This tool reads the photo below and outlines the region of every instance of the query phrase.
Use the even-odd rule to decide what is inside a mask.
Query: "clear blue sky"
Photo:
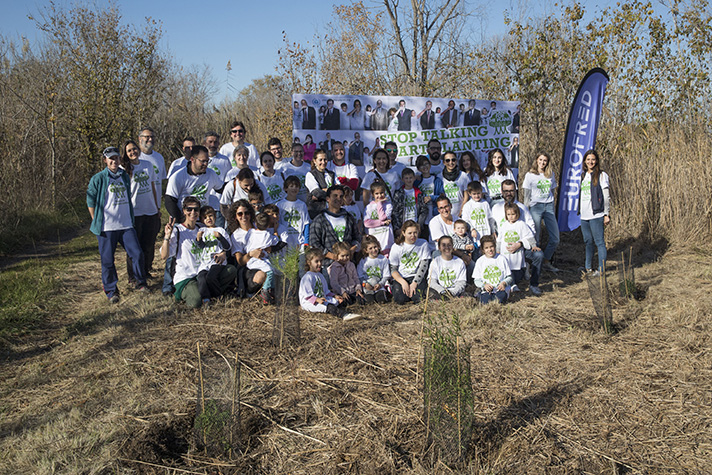
[[[220,0],[212,1],[158,0],[154,1],[116,0],[125,21],[143,23],[144,17],[150,17],[163,23],[163,46],[180,65],[208,65],[220,88],[215,99],[218,103],[222,98],[235,94],[227,88],[225,66],[230,59],[233,69],[230,75],[230,85],[237,90],[249,85],[252,80],[273,73],[277,60],[277,51],[282,45],[282,30],[286,31],[291,41],[305,42],[312,39],[314,32],[329,21],[334,3],[345,4],[348,0],[334,2],[310,0],[293,1],[285,0]],[[486,19],[473,21],[474,30],[484,26],[487,36],[504,33],[503,12],[508,8],[516,19],[522,11],[532,17],[558,10],[552,1],[507,0],[500,2],[493,0],[467,2],[475,11],[486,12]],[[25,35],[34,45],[38,33],[34,23],[26,17],[41,10],[49,1],[34,1],[0,0],[0,32],[6,39],[15,40]],[[203,34],[187,33],[188,25],[201,27]],[[55,5],[68,7],[75,3],[67,0],[55,0]],[[614,4],[615,0],[600,0],[594,3],[602,6]],[[93,0],[96,5],[109,5],[103,0]],[[589,3],[586,13],[591,14],[595,7]]]

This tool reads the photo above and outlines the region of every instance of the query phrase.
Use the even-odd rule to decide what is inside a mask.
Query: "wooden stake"
[[[201,415],[204,414],[205,410],[204,385],[202,370],[202,363],[201,359],[200,346],[199,342],[197,342],[197,348],[198,364],[200,385],[201,397]],[[207,446],[205,435],[205,426],[203,423],[203,441]]]

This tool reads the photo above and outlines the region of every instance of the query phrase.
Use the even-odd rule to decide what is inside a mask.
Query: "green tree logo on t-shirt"
[[[536,186],[542,195],[548,195],[551,187],[551,181],[549,180],[539,180]]]
[[[325,297],[324,288],[321,279],[317,278],[315,284],[314,291],[315,295],[317,298],[321,298]]]
[[[489,264],[485,269],[483,273],[484,280],[488,283],[492,285],[497,285],[501,280],[502,271],[498,266],[494,264]]]
[[[514,243],[520,241],[520,237],[517,231],[513,230],[509,230],[505,232],[504,237],[504,241],[507,243]]]
[[[371,278],[376,278],[380,280],[382,277],[382,271],[380,267],[373,265],[375,266],[367,267],[365,270],[367,275]]]
[[[204,199],[208,189],[208,185],[209,184],[205,183],[201,185],[196,185],[191,192],[190,195],[195,197],[199,199],[201,202],[205,200]]]
[[[591,182],[589,181],[584,181],[581,186],[582,196],[583,197],[588,198],[590,202],[591,190]]]
[[[401,265],[403,265],[404,269],[409,270],[415,268],[419,260],[419,254],[414,250],[412,251],[403,253],[401,257]]]
[[[459,188],[457,184],[455,183],[448,183],[444,185],[444,190],[447,197],[452,201],[458,201]]]
[[[159,168],[155,165],[153,165],[154,172],[157,177],[161,176],[160,175],[160,171]]]
[[[333,227],[338,240],[341,242],[343,242],[345,234],[346,229],[346,225],[337,225]]]
[[[133,177],[133,181],[141,186],[145,184],[149,181],[150,177],[146,171],[144,170],[139,171],[141,172],[134,173]]]
[[[267,187],[268,193],[271,199],[274,200],[278,199],[282,191],[282,187],[277,184],[272,184]]]
[[[288,223],[290,227],[296,228],[301,218],[300,211],[295,208],[286,211],[284,215],[284,221]]]
[[[372,210],[370,214],[370,219],[373,220],[378,220],[379,218],[378,213],[376,210]]]
[[[121,182],[116,182],[118,183],[114,183],[110,184],[108,188],[109,192],[115,194],[117,199],[124,198],[126,197],[126,189],[123,183]]]
[[[217,166],[211,165],[208,167],[211,168],[219,177],[221,174],[220,170]]]
[[[470,217],[471,222],[473,222],[476,227],[485,226],[485,211],[481,208],[473,208],[471,212]]]
[[[407,195],[406,194],[405,204],[405,208],[410,211],[415,209],[416,203],[415,196]]]
[[[487,182],[487,186],[492,196],[500,195],[501,193],[501,180],[497,178],[491,177],[490,177]]]
[[[438,279],[443,287],[449,288],[453,286],[455,281],[456,275],[453,269],[445,268],[447,269],[442,269],[438,277]]]

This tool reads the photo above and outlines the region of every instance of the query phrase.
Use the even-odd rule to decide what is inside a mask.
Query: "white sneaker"
[[[358,320],[362,318],[361,314],[351,313],[346,313],[342,318],[343,321],[349,321]]]
[[[537,286],[533,286],[531,285],[530,284],[529,289],[533,295],[538,296],[540,296],[542,293],[541,289]]]
[[[512,285],[510,292],[512,293],[519,292],[520,292],[520,290],[517,284]]]

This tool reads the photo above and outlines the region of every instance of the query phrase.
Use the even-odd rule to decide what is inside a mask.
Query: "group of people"
[[[443,152],[440,142],[434,138],[412,168],[397,162],[398,146],[391,141],[372,151],[373,166],[361,171],[349,161],[343,144],[336,141],[330,151],[315,147],[310,162],[305,162],[305,144],[292,143],[292,158],[285,158],[281,141],[273,137],[261,154],[245,140],[247,128],[237,120],[230,129],[231,141],[221,146],[218,133],[208,132],[200,145],[192,137],[183,140],[184,157],[173,161],[167,173],[163,157],[152,149],[156,136],[150,127],[140,131],[138,143],[128,139],[120,149],[109,147],[102,152],[106,168],[91,179],[86,197],[101,256],[103,289],[110,302],[119,302],[114,253],[118,242],[126,249],[129,284],[143,292],[152,266],[162,199],[169,216],[159,254],[165,260],[163,292],[195,309],[225,294],[249,296],[259,293],[265,305],[274,302],[274,280],[279,271],[278,260],[291,250],[299,254],[300,272],[299,302],[306,311],[330,313],[345,319],[359,317],[346,311],[348,305],[392,301],[402,305],[425,298],[450,299],[472,292],[484,303],[494,300],[503,303],[528,280],[529,292],[539,296],[541,271],[558,272],[551,262],[560,238],[553,202],[557,183],[547,153],[538,154],[519,191],[523,202],[517,201],[517,184],[501,149],[490,150],[484,171],[470,152]],[[600,169],[599,155],[593,150],[585,153],[580,200],[583,236],[586,243],[585,271],[595,273],[607,258],[603,231],[609,220],[609,176]],[[542,250],[542,220],[548,233],[547,246]],[[599,266],[591,264],[597,248]],[[165,194],[161,194],[164,179],[167,183]]]
[[[497,109],[497,101],[493,101],[477,109],[477,100],[469,99],[467,107],[462,102],[458,107],[453,99],[447,100],[447,105],[433,107],[433,100],[427,100],[424,108],[420,111],[408,108],[405,99],[400,99],[397,106],[386,107],[380,99],[376,100],[375,107],[368,103],[364,109],[360,99],[354,99],[351,105],[343,101],[337,110],[333,99],[328,98],[325,105],[320,105],[318,109],[308,103],[305,98],[293,103],[293,129],[310,130],[369,130],[408,131],[429,130],[440,128],[486,125]],[[512,116],[511,133],[519,133],[519,109]]]

